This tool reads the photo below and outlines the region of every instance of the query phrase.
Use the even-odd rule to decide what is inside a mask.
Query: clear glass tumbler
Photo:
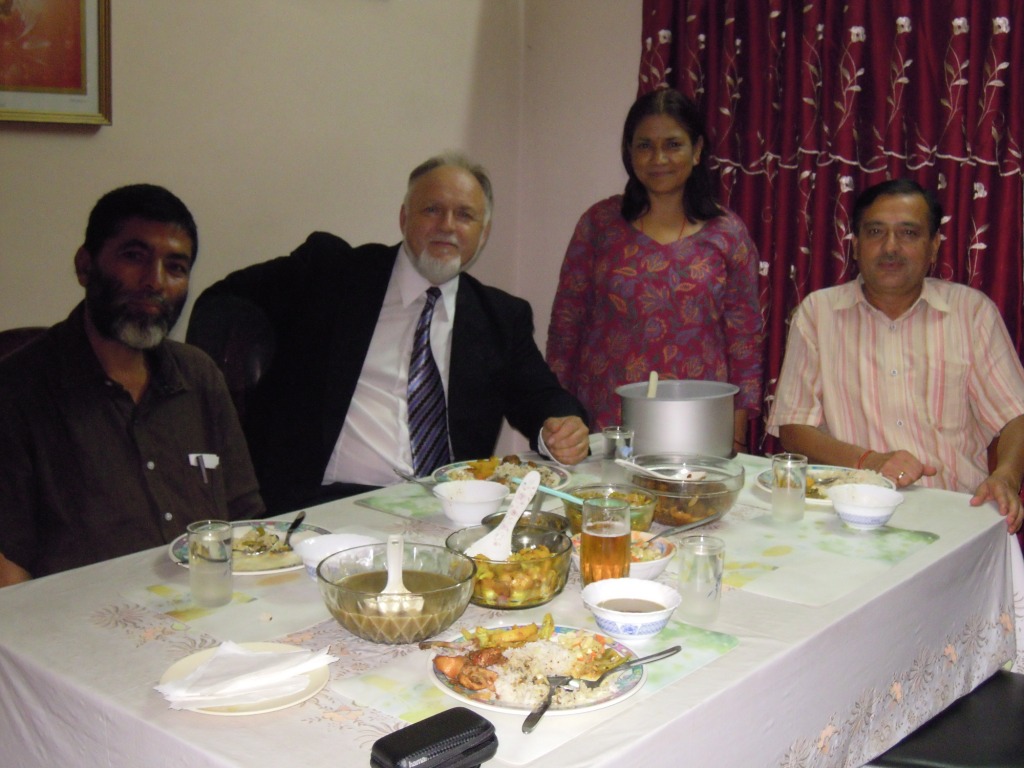
[[[232,528],[229,522],[218,520],[205,520],[192,523],[187,526],[189,557],[189,580],[193,601],[198,605],[205,607],[216,607],[230,603],[233,592],[232,557]]]
[[[610,426],[602,430],[606,448],[605,459],[630,459],[633,455],[633,448],[634,430],[621,426]]]
[[[796,522],[803,518],[805,509],[806,483],[808,460],[806,456],[793,453],[780,453],[772,456],[772,515],[774,520],[781,522]]]
[[[682,600],[678,609],[680,617],[690,623],[702,625],[714,622],[719,611],[724,562],[725,542],[721,538],[705,535],[683,537],[679,544],[679,590]]]

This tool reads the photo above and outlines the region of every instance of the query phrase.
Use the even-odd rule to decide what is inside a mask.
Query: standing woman
[[[621,152],[628,178],[624,193],[598,202],[581,217],[565,255],[551,317],[547,343],[547,360],[564,387],[581,399],[597,429],[621,422],[621,405],[615,389],[623,384],[645,380],[653,369],[663,378],[724,381],[738,385],[734,426],[735,449],[745,451],[748,419],[760,411],[762,355],[762,319],[758,298],[758,252],[740,218],[714,201],[709,174],[700,161],[706,140],[703,122],[694,103],[675,90],[659,89],[637,99],[624,122]]]

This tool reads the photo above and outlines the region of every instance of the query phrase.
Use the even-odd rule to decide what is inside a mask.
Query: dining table
[[[763,479],[769,459],[740,453],[746,481],[736,503],[722,518],[680,535],[709,534],[725,540],[724,586],[717,618],[698,627],[676,613],[659,636],[621,643],[640,656],[676,644],[683,651],[646,667],[638,684],[596,706],[549,712],[531,734],[521,732],[525,711],[496,704],[476,705],[437,681],[432,668],[433,650],[364,641],[345,630],[328,612],[316,583],[303,568],[235,575],[231,602],[218,608],[202,608],[191,601],[188,573],[166,545],[0,589],[0,766],[165,766],[262,768],[367,765],[376,740],[446,709],[463,705],[493,722],[499,747],[487,766],[740,766],[862,766],[1004,666],[1024,672],[1024,563],[1018,543],[992,504],[970,507],[968,494],[910,486],[888,525],[870,532],[847,529],[826,504],[808,503],[802,521],[775,523]],[[276,642],[337,657],[316,694],[281,709],[225,715],[173,708],[155,687],[167,670],[185,658],[225,643]],[[306,509],[305,524],[333,532],[442,545],[455,526],[444,517],[438,500],[418,484],[403,483]],[[545,606],[507,612],[472,605],[441,637],[455,637],[464,629],[540,623],[549,613],[556,625],[599,631],[581,598],[580,574],[574,565],[563,591]],[[626,469],[595,458],[568,469],[570,485],[624,481]],[[679,567],[673,561],[657,580],[675,586]],[[562,511],[560,499],[543,497],[543,508]]]

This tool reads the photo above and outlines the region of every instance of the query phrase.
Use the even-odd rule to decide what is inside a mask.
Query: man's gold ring
[[[905,471],[901,471],[898,475],[897,477],[897,481],[902,480],[906,473]]]

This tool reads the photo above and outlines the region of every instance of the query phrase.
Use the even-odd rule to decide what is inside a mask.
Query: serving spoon
[[[571,494],[567,493],[542,485],[538,485],[537,492],[552,496],[581,506],[584,500]],[[519,485],[523,482],[523,478],[511,478],[512,483]]]
[[[387,581],[383,590],[373,599],[379,613],[388,615],[418,613],[422,611],[424,604],[424,599],[422,595],[412,593],[403,583],[404,538],[400,535],[389,535],[386,547]]]
[[[679,526],[666,529],[647,540],[642,544],[646,547],[659,538],[666,537],[688,530],[705,525],[719,519],[725,514],[725,510],[721,510],[711,515],[693,522]]]
[[[497,527],[466,549],[465,554],[470,557],[481,555],[492,561],[501,562],[508,560],[511,552],[513,530],[540,486],[540,473],[532,469],[525,477],[517,489],[508,510]]]
[[[638,472],[645,475],[658,479],[670,481],[694,481],[706,479],[707,472],[699,470],[691,471],[682,470],[684,471],[671,475],[663,473],[644,467],[626,459],[616,458],[615,463],[621,466]]]
[[[654,369],[650,373],[647,392],[647,399],[656,399],[659,378],[659,374]]]

